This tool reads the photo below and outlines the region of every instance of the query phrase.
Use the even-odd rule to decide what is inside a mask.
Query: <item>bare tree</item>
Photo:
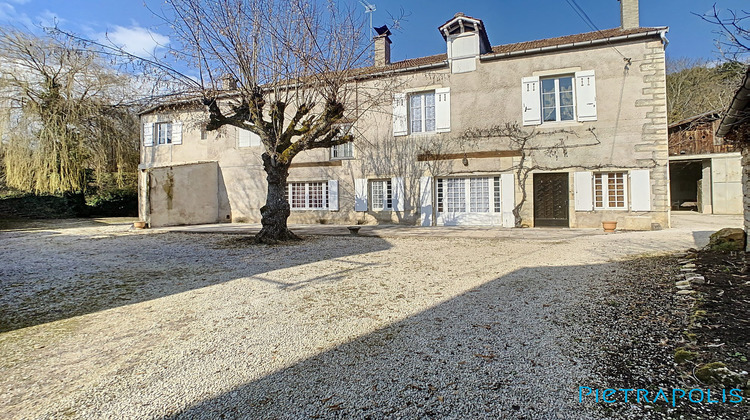
[[[668,73],[666,78],[667,86],[668,120],[670,124],[707,112],[723,110],[730,102],[737,85],[744,74],[744,66],[735,62],[727,62],[717,65],[712,65],[708,61],[684,58],[667,60]]]
[[[12,28],[0,27],[0,102],[7,112],[2,135],[3,158],[7,185],[20,190],[38,193],[84,192],[86,185],[86,170],[92,168],[98,176],[105,172],[116,173],[121,183],[125,172],[134,172],[138,161],[138,136],[136,116],[124,101],[129,97],[129,78],[108,68],[93,51],[84,49],[69,40],[35,36]]]
[[[750,11],[746,10],[741,10],[737,11],[729,9],[722,10],[717,8],[715,3],[711,12],[700,16],[703,20],[716,25],[719,29],[717,32],[716,46],[722,56],[728,60],[743,63],[747,63],[748,57],[750,57]]]
[[[353,79],[359,68],[363,67],[368,44],[363,19],[352,10],[340,8],[334,1],[294,0],[219,0],[215,1],[187,0],[165,0],[165,9],[157,13],[172,27],[174,32],[170,49],[174,62],[190,70],[178,71],[178,65],[169,65],[154,59],[148,61],[156,67],[170,72],[185,84],[187,89],[197,93],[208,114],[207,130],[216,130],[224,126],[233,126],[253,132],[259,136],[265,149],[262,159],[268,185],[266,203],[261,209],[262,229],[255,237],[260,243],[298,239],[286,226],[290,208],[285,191],[289,168],[294,158],[305,150],[330,147],[352,141],[353,137],[342,131],[342,123],[354,121],[365,110],[368,94]],[[228,79],[232,88],[229,92],[221,87]]]

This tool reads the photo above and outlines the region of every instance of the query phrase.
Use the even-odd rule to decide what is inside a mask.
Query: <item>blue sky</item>
[[[567,0],[487,0],[462,2],[438,0],[369,0],[377,9],[373,16],[373,23],[377,26],[390,21],[389,15],[400,15],[402,8],[407,16],[392,38],[392,57],[393,61],[445,52],[446,46],[436,28],[460,11],[484,21],[492,44],[496,45],[585,32],[592,30],[573,10]],[[56,19],[61,28],[89,37],[100,38],[107,32],[110,38],[136,52],[152,49],[156,43],[168,43],[169,29],[155,18],[141,0],[0,0],[0,23],[17,25],[31,28],[38,24],[49,25]],[[668,36],[670,43],[666,53],[671,57],[690,57],[714,60],[718,57],[714,46],[715,28],[691,13],[706,13],[715,2],[718,8],[739,10],[743,7],[747,8],[747,0],[641,0],[640,5],[641,26],[670,26]],[[576,0],[600,30],[619,26],[619,2],[615,0]],[[146,0],[145,3],[158,8],[162,2],[158,0]],[[352,0],[359,10],[358,1]]]

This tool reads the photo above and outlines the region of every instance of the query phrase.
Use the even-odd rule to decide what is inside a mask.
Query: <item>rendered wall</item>
[[[525,76],[568,73],[580,70],[596,70],[598,121],[562,123],[521,128],[543,132],[533,139],[541,147],[565,144],[553,153],[529,150],[523,153],[524,167],[528,172],[570,172],[589,170],[616,171],[646,168],[650,170],[652,212],[576,212],[571,188],[570,227],[601,227],[601,220],[614,218],[631,227],[650,228],[652,223],[669,227],[669,202],[664,47],[658,38],[616,44],[616,49],[606,46],[491,60],[479,60],[475,71],[453,75],[447,67],[358,83],[383,93],[372,109],[356,122],[355,159],[332,162],[329,149],[306,151],[296,157],[288,181],[320,181],[335,179],[339,181],[339,211],[292,211],[291,223],[363,223],[388,222],[415,224],[419,218],[419,176],[492,176],[517,171],[522,156],[468,158],[465,165],[463,159],[420,161],[416,158],[425,150],[447,153],[477,153],[515,149],[506,138],[495,136],[476,136],[471,133],[522,121],[521,78]],[[261,147],[237,148],[237,131],[231,126],[209,134],[201,140],[200,128],[206,119],[205,112],[174,112],[144,114],[142,122],[168,121],[176,118],[184,121],[183,144],[142,147],[141,162],[147,166],[173,164],[210,160],[218,162],[224,199],[217,210],[222,221],[228,216],[234,221],[259,222],[267,184],[260,160]],[[451,129],[449,133],[417,134],[396,137],[392,136],[391,95],[396,92],[419,92],[441,87],[451,87]],[[387,178],[402,176],[406,181],[406,203],[404,212],[354,212],[354,178]],[[533,185],[529,174],[525,187],[528,198],[522,209],[523,224],[533,225]],[[522,198],[522,189],[516,190],[516,202]],[[631,58],[632,64],[626,65],[622,55]]]
[[[186,164],[142,169],[140,174],[142,185],[148,186],[146,191],[141,190],[141,220],[147,221],[151,227],[196,224],[215,223],[219,221],[219,209],[218,166],[216,162]]]

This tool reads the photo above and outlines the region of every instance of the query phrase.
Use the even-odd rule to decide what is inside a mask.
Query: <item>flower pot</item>
[[[616,228],[617,222],[615,221],[603,221],[602,224],[603,228],[605,232],[614,232]]]
[[[142,229],[146,228],[146,222],[142,221],[137,221],[133,223],[133,227],[136,229]]]

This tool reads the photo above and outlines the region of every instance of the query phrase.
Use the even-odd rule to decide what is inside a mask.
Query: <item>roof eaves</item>
[[[673,123],[668,126],[668,130],[685,124],[691,123],[697,120],[706,118],[707,117],[716,117],[711,120],[717,120],[721,114],[721,110],[713,110],[704,113],[692,116],[677,122]]]
[[[628,33],[619,35],[595,37],[598,34],[611,32],[616,33],[612,30],[594,32],[548,39],[496,46],[491,49],[496,50],[506,49],[508,51],[500,51],[488,53],[480,56],[480,60],[493,60],[516,56],[541,53],[578,48],[582,48],[623,41],[650,37],[658,35],[663,39],[669,27],[657,27],[655,28],[642,28],[642,31]],[[520,46],[526,44],[533,45],[537,43],[544,44],[546,41],[547,45],[536,47],[518,49],[514,49],[515,46]],[[581,35],[589,35],[593,38],[580,41],[565,42]],[[561,43],[554,43],[557,39]]]
[[[716,135],[719,137],[724,137],[728,134],[737,126],[748,120],[748,109],[750,106],[750,67],[748,67],[742,83],[736,92],[730,105],[717,130]]]

